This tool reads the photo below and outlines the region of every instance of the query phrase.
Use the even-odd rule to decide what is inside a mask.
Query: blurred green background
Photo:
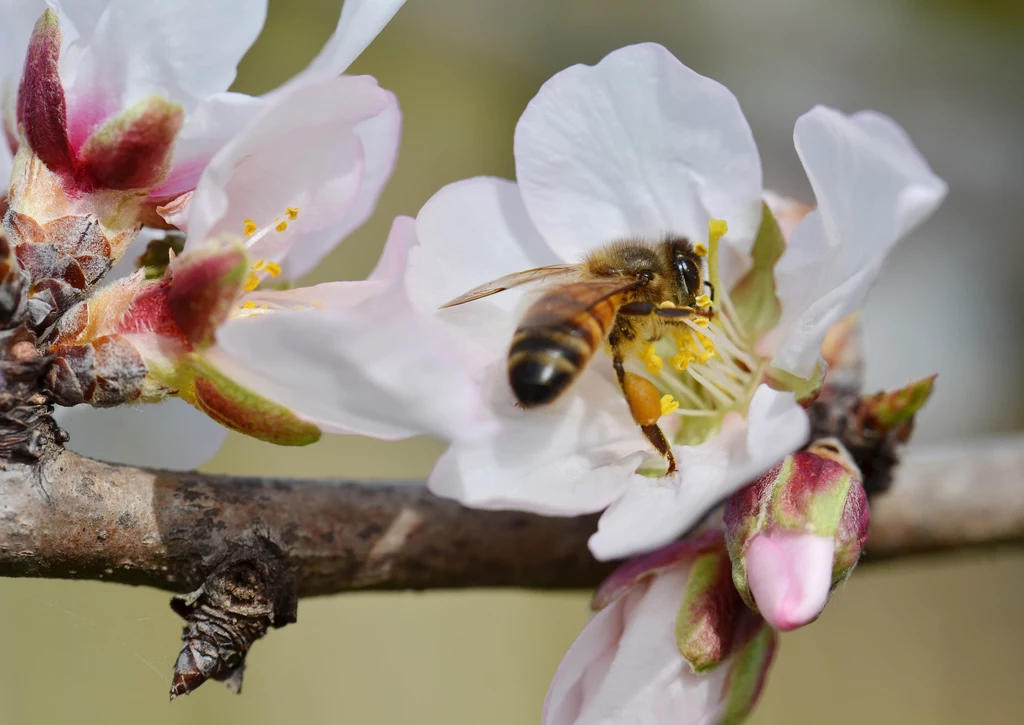
[[[744,2],[622,0],[412,0],[351,70],[374,75],[399,96],[406,120],[399,165],[373,220],[337,250],[310,281],[359,278],[372,268],[394,214],[412,214],[443,184],[475,174],[513,175],[512,131],[522,109],[544,79],[573,62],[593,62],[614,48],[644,39],[662,42],[688,65],[729,85],[741,100],[762,150],[767,185],[805,199],[809,193],[791,142],[792,122],[818,101],[850,111],[871,106],[891,114],[905,126],[952,191],[938,216],[900,248],[879,282],[865,315],[872,386],[891,386],[938,369],[940,386],[919,427],[918,446],[1024,426],[1024,343],[1019,275],[1023,269],[1024,102],[1019,75],[1024,63],[1024,16],[1017,2],[879,0]],[[586,619],[588,593],[477,592],[350,595],[302,601],[298,624],[273,632],[252,651],[241,698],[214,682],[170,706],[165,702],[180,629],[163,593],[96,583],[0,580],[0,723],[391,723],[512,725],[538,722],[543,695],[561,657]],[[1024,721],[1022,596],[1024,592],[1024,555],[1005,552],[862,567],[833,600],[817,624],[783,637],[780,655],[753,723],[1016,723]],[[304,450],[279,449],[235,436],[207,467],[210,471],[311,476],[423,477],[441,448],[428,440],[385,443],[355,438],[332,438]],[[313,56],[336,23],[338,0],[273,1],[267,29],[242,65],[236,89],[261,93],[286,79]]]

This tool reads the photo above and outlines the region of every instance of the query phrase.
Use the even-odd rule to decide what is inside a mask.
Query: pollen
[[[246,292],[250,292],[256,289],[260,282],[259,276],[254,272],[250,271],[246,277],[243,288]]]
[[[661,415],[664,416],[676,411],[680,406],[679,402],[670,394],[666,394],[661,397],[660,401]]]
[[[258,227],[254,220],[250,219],[245,219],[243,223],[244,224],[243,229],[245,237],[251,237],[258,229]]]
[[[299,214],[299,209],[296,207],[287,207],[285,211],[286,216],[289,221],[293,221],[296,220]]]
[[[674,369],[679,372],[685,371],[690,364],[696,359],[694,355],[688,352],[681,351],[670,359],[671,364]]]
[[[694,303],[697,308],[705,309],[711,307],[712,302],[710,296],[706,294],[702,294],[697,296]]]
[[[728,230],[728,225],[726,221],[712,218],[709,222],[709,246],[712,246],[726,234]]]
[[[261,271],[265,269],[267,265],[266,259],[259,259],[254,262],[252,266],[253,270],[257,272]]]
[[[272,262],[265,263],[265,268],[267,273],[272,277],[276,278],[282,273],[282,269],[280,265],[276,262]]]
[[[255,309],[256,305],[253,301],[249,300],[242,305],[243,309]]]
[[[704,328],[708,328],[710,323],[709,319],[705,317],[697,317],[693,319],[693,323],[700,327]]]
[[[282,220],[275,226],[275,230],[279,232],[284,232],[287,228],[287,221]]]
[[[658,374],[662,369],[664,364],[662,358],[656,354],[653,344],[648,344],[644,349],[641,359],[650,374]]]
[[[696,242],[693,246],[694,253],[701,257],[706,257],[708,253],[708,246],[701,242]]]

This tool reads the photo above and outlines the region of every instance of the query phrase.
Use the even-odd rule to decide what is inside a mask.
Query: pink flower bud
[[[216,329],[226,320],[231,310],[243,293],[243,286],[249,267],[249,260],[244,247],[240,242],[227,242],[220,244],[210,243],[173,260],[170,266],[171,277],[167,300],[170,313],[178,328],[193,347],[202,348],[213,343]]]
[[[866,542],[869,519],[869,511],[859,472],[837,442],[827,441],[788,457],[758,480],[729,499],[725,509],[725,522],[734,584],[748,606],[758,610],[774,628],[791,630],[809,623],[819,616],[832,592],[852,571]]]

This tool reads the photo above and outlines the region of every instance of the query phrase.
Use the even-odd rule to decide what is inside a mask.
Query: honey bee
[[[669,443],[656,422],[661,415],[661,394],[649,380],[625,370],[624,361],[648,343],[660,338],[666,326],[685,324],[682,319],[693,316],[711,317],[710,309],[698,309],[697,302],[706,285],[714,293],[703,275],[701,256],[686,238],[672,236],[657,244],[636,240],[614,242],[593,251],[579,264],[557,264],[514,273],[477,287],[442,306],[448,308],[476,300],[528,283],[544,281],[551,283],[525,311],[511,341],[508,356],[509,383],[520,406],[527,409],[554,402],[577,380],[602,343],[606,343],[618,381],[633,417],[648,441],[668,461],[668,474],[677,469]]]

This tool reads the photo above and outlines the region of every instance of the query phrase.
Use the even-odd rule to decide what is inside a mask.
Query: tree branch
[[[252,537],[276,546],[294,574],[299,597],[363,589],[413,589],[495,586],[538,588],[585,588],[597,585],[610,568],[591,559],[585,545],[595,526],[596,517],[552,518],[519,513],[472,510],[431,495],[421,485],[247,478],[157,471],[103,464],[64,451],[38,469],[11,463],[0,475],[0,575],[100,579],[184,592],[196,589],[231,550]],[[867,561],[929,551],[1024,541],[1024,436],[975,444],[937,454],[908,457],[897,471],[895,486],[874,501]]]

